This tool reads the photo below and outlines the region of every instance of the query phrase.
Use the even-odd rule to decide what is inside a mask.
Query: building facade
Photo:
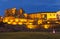
[[[21,25],[25,24],[28,28],[35,28],[31,26],[35,25],[33,26],[40,26],[44,24],[47,24],[54,22],[52,23],[59,23],[60,21],[57,20],[60,20],[60,11],[56,12],[41,12],[31,13],[29,14],[25,13],[23,9],[22,8],[18,10],[15,8],[11,8],[13,9],[9,9],[5,10],[5,14],[3,20],[4,23],[15,25]],[[47,25],[45,25],[45,26],[46,26]]]

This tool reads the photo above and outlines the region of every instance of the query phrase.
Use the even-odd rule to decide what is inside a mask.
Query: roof
[[[55,12],[32,12],[34,13],[29,13],[27,14],[32,14],[43,13],[57,13]]]

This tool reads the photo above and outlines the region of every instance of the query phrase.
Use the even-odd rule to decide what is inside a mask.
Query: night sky
[[[55,12],[59,10],[60,10],[60,0],[0,0],[0,16],[4,16],[4,10],[10,8],[16,7],[18,9],[23,8],[27,14],[28,13],[39,12],[44,12],[51,11],[51,12],[55,11]]]

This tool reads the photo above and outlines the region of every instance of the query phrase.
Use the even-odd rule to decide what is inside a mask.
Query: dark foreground
[[[0,33],[0,39],[60,39],[60,33],[53,34],[52,32],[6,32],[4,33]]]

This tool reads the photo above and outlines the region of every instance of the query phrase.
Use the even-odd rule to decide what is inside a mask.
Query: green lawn
[[[42,32],[7,32],[3,33],[0,33],[0,39],[60,39],[60,33],[52,34],[54,33]]]

